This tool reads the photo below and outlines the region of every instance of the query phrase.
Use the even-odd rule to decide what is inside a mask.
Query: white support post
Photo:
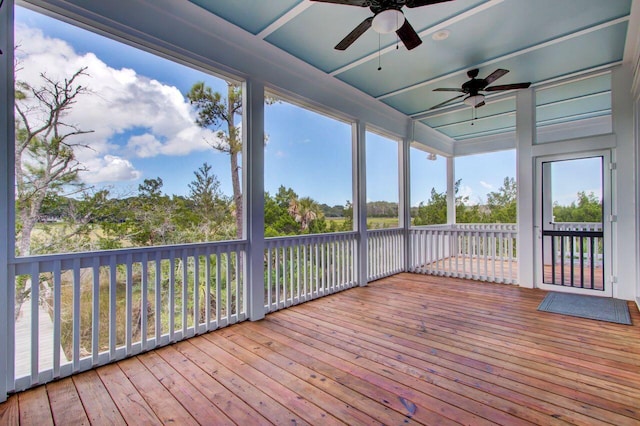
[[[367,227],[366,172],[366,127],[363,122],[357,121],[353,126],[352,149],[352,157],[353,165],[352,169],[353,177],[353,211],[354,229],[358,232],[357,243],[357,277],[359,286],[365,286],[368,282],[368,250]]]
[[[250,320],[255,321],[265,318],[264,283],[264,122],[264,85],[260,82],[251,80],[244,83],[244,117],[243,128],[244,136],[243,169],[245,176],[244,204],[245,203],[244,221],[245,237],[248,243],[246,274],[247,284],[246,308]]]
[[[535,97],[533,89],[518,91],[516,97],[516,130],[517,162],[517,224],[518,236],[517,243],[518,273],[518,284],[523,287],[533,288],[535,284],[535,271],[534,267],[536,263],[535,242],[534,187],[535,189],[534,164],[532,156],[536,136]]]
[[[404,272],[409,270],[410,249],[409,238],[409,230],[411,226],[410,185],[410,149],[411,141],[410,136],[399,141],[398,146],[399,196],[399,226],[403,228],[404,242]]]
[[[0,403],[6,401],[8,391],[13,389],[14,341],[14,313],[15,309],[14,282],[10,272],[9,263],[14,256],[15,237],[14,222],[14,194],[15,170],[14,147],[15,142],[14,133],[13,107],[14,103],[14,61],[13,20],[14,0],[5,0],[0,9],[0,64],[0,74],[3,78],[3,82],[0,86],[0,103],[4,106],[0,115],[0,159],[0,313],[5,316],[0,322]]]
[[[612,70],[612,110],[613,130],[617,141],[612,160],[616,165],[615,171],[612,179],[612,215],[616,216],[616,221],[609,223],[612,231],[612,248],[610,256],[613,261],[612,266],[613,270],[606,274],[612,281],[614,276],[617,282],[613,282],[613,298],[632,300],[638,296],[632,283],[636,283],[638,279],[634,253],[638,236],[636,217],[637,195],[633,183],[636,176],[636,158],[638,154],[634,137],[634,120],[633,111],[634,101],[632,93],[633,71],[632,64],[625,64]]]
[[[447,184],[447,191],[446,195],[447,199],[447,224],[451,225],[456,223],[456,211],[455,200],[456,196],[455,191],[455,157],[447,157],[446,160]]]
[[[640,188],[640,114],[640,93],[636,93],[636,97],[634,101],[634,145],[636,153],[635,164],[635,180],[636,184],[634,190],[637,195]],[[635,301],[636,305],[640,310],[640,238],[636,238],[636,269],[635,292]],[[636,232],[640,232],[640,215],[636,214]],[[640,199],[636,196],[635,210],[636,212],[640,211]],[[636,81],[640,81],[640,63],[635,73]],[[636,86],[639,90],[640,88]]]

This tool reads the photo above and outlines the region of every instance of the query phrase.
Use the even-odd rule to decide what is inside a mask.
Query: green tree
[[[288,211],[290,199],[299,197],[291,188],[287,188],[280,186],[277,193],[272,198],[268,192],[265,193],[265,237],[271,237],[289,235],[293,235],[298,234],[299,226]]]
[[[487,205],[489,209],[489,222],[494,223],[516,223],[517,219],[517,185],[514,178],[510,177],[505,177],[502,185],[497,191],[489,193],[487,199]]]
[[[418,226],[425,225],[440,224],[447,223],[447,201],[446,194],[437,192],[435,188],[432,188],[430,198],[427,203],[421,202],[418,207],[417,211],[414,218],[414,225]]]
[[[132,204],[133,220],[130,224],[132,229],[131,234],[131,239],[135,244],[145,246],[160,245],[180,242],[176,237],[176,227],[175,219],[176,203],[172,203],[170,197],[163,195],[161,190],[163,185],[163,180],[159,177],[155,179],[146,179],[138,187],[138,196],[133,200]]]
[[[34,86],[24,81],[17,80],[15,95],[15,124],[16,132],[15,155],[16,195],[16,208],[19,225],[17,231],[17,252],[22,256],[31,254],[31,238],[33,230],[40,217],[43,204],[45,200],[67,192],[77,193],[85,189],[77,174],[84,169],[77,159],[74,150],[83,145],[77,141],[77,137],[93,131],[81,129],[64,121],[65,117],[79,98],[89,90],[76,81],[87,74],[84,66],[68,78],[58,81],[51,79],[44,73],[40,75],[42,82],[41,86]]]
[[[302,233],[309,230],[310,224],[318,219],[325,218],[318,203],[309,197],[305,197],[299,198],[295,197],[290,199],[289,204],[288,211],[295,221],[300,224],[300,229]]]
[[[588,194],[581,190],[577,195],[578,198],[577,205],[575,201],[568,206],[563,206],[555,203],[553,207],[554,221],[557,222],[602,222],[602,202],[592,191]]]
[[[211,166],[205,162],[198,170],[194,172],[195,178],[188,186],[190,190],[189,197],[191,202],[188,209],[194,217],[193,223],[198,230],[198,240],[211,241],[218,238],[227,236],[224,231],[227,221],[231,217],[228,200],[224,196],[220,188],[220,183],[215,174],[211,173]]]
[[[201,127],[216,131],[216,138],[207,141],[215,150],[229,154],[230,161],[231,177],[235,210],[236,237],[240,239],[243,235],[243,206],[240,179],[240,172],[239,157],[242,152],[242,141],[240,129],[235,120],[242,115],[242,92],[240,86],[231,82],[227,82],[227,95],[225,99],[219,92],[215,92],[203,82],[196,82],[186,95],[198,113],[196,123]]]

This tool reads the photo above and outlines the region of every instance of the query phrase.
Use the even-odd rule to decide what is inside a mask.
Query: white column
[[[15,306],[14,283],[9,267],[9,262],[14,256],[15,239],[14,220],[14,194],[15,170],[14,149],[13,90],[14,84],[13,57],[13,16],[14,0],[5,0],[0,10],[0,49],[2,53],[0,57],[0,75],[4,81],[0,86],[0,103],[4,106],[0,115],[0,289],[0,312],[4,318],[0,317],[0,403],[7,400],[7,391],[13,389],[14,341],[14,314]]]
[[[411,137],[401,139],[398,145],[399,194],[399,226],[403,228],[404,244],[404,268],[405,272],[409,270],[410,247],[409,242],[409,230],[411,226],[410,185],[410,153]]]
[[[456,224],[456,211],[455,200],[456,196],[455,191],[455,157],[446,157],[447,186],[447,191],[446,195],[447,199],[447,224]]]
[[[637,96],[634,102],[634,129],[635,139],[634,143],[636,152],[635,167],[635,193],[637,194],[640,189],[640,155],[638,155],[640,148],[640,95],[635,95]],[[636,273],[635,288],[635,301],[638,308],[640,309],[640,239],[636,237]],[[637,213],[640,211],[640,199],[636,198],[636,227],[636,232],[640,232],[640,214]],[[640,80],[640,64],[636,72],[636,77]]]
[[[532,151],[536,136],[535,97],[533,89],[518,91],[516,97],[516,132],[517,164],[517,222],[518,238],[517,246],[518,268],[518,284],[523,287],[533,288],[535,284],[535,239],[534,192],[535,184]]]
[[[362,122],[358,121],[354,124],[352,141],[353,180],[353,213],[354,229],[358,232],[357,243],[357,253],[356,257],[357,265],[357,278],[360,286],[365,286],[368,281],[368,251],[367,228],[366,172],[366,125]]]
[[[635,292],[635,284],[638,278],[637,274],[635,250],[638,237],[636,217],[637,195],[635,182],[636,174],[636,143],[634,139],[633,97],[631,91],[633,76],[632,68],[628,63],[620,67],[614,68],[612,72],[612,108],[613,130],[616,137],[616,147],[614,151],[612,160],[616,165],[612,181],[612,193],[613,203],[612,214],[618,219],[612,224],[612,250],[613,270],[606,273],[605,280],[615,276],[613,286],[613,297],[628,300],[633,300],[638,296]]]
[[[245,83],[244,87],[245,97],[243,131],[245,147],[242,160],[245,177],[245,184],[244,199],[245,204],[244,221],[245,237],[248,243],[248,260],[245,268],[247,280],[247,310],[250,320],[257,321],[265,317],[264,284],[264,124],[264,87],[262,83],[250,80]]]

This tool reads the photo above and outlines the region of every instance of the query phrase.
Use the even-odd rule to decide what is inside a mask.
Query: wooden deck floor
[[[0,407],[0,424],[241,424],[419,424],[516,425],[525,424],[640,425],[640,313],[631,303],[632,327],[535,311],[545,292],[512,286],[408,274],[402,274],[272,314],[262,321],[243,323],[15,395]]]

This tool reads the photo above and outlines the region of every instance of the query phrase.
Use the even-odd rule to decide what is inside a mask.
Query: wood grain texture
[[[299,424],[452,424],[640,425],[640,312],[629,302],[633,326],[629,326],[536,311],[546,292],[512,286],[413,274],[401,274],[274,313],[259,322],[244,322],[12,396],[0,406],[0,424]]]

